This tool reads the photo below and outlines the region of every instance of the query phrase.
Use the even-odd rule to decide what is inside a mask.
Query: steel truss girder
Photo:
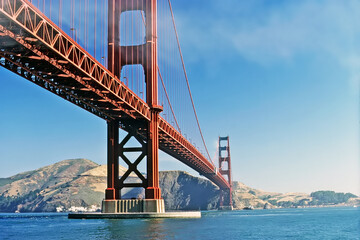
[[[80,79],[86,78],[98,87],[108,91],[109,99],[117,99],[125,110],[133,110],[126,113],[135,118],[141,117],[150,120],[150,115],[149,108],[145,102],[137,96],[118,79],[75,42],[53,23],[27,1],[23,0],[0,0],[0,23],[6,30],[6,24],[11,24],[12,34],[4,33],[11,36],[16,40],[20,39],[19,44],[30,44],[30,49],[43,60],[51,63],[56,62],[62,71],[67,70],[69,76],[74,77],[73,72],[77,72]],[[50,54],[43,54],[40,50],[48,50]],[[36,39],[35,44],[33,39]]]
[[[96,107],[84,101],[79,100],[79,97],[75,95],[68,89],[57,85],[50,79],[48,79],[37,72],[33,70],[33,71],[19,64],[19,59],[15,56],[10,56],[5,54],[0,51],[0,57],[3,57],[0,60],[0,66],[1,66],[28,80],[45,89],[55,94],[72,103],[77,105],[86,110],[104,119],[111,119],[111,116],[101,111]]]

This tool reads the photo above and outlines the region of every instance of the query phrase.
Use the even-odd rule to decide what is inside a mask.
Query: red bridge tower
[[[127,120],[123,118],[108,122],[108,186],[105,192],[105,199],[103,202],[102,212],[108,213],[127,212],[164,212],[164,202],[161,198],[161,192],[159,187],[158,164],[159,135],[158,131],[159,119],[159,114],[162,110],[162,107],[158,105],[157,66],[157,0],[108,0],[108,68],[114,75],[120,78],[122,68],[127,65],[142,65],[144,71],[146,86],[146,102],[150,108],[151,114],[150,121],[143,119],[129,119]],[[145,16],[145,43],[140,45],[120,46],[120,24],[121,14],[127,11],[142,11]],[[121,200],[121,190],[124,188],[132,188],[134,187],[141,187],[145,188],[145,199],[140,199]],[[128,169],[123,176],[119,179],[119,157],[128,165]],[[147,172],[146,177],[136,168],[145,157],[147,162]],[[128,134],[119,144],[119,126],[126,126]],[[124,147],[132,137],[140,143],[141,147]],[[141,183],[128,181],[131,173],[135,173],[141,181]],[[139,153],[138,157],[132,162],[124,153]],[[128,124],[121,124],[124,122]]]
[[[226,176],[230,186],[230,188],[225,190],[221,190],[220,199],[220,209],[231,209],[232,211],[232,187],[231,166],[230,148],[229,141],[229,136],[225,137],[219,137],[218,147],[220,148],[218,149],[219,155],[219,172],[224,176]],[[225,145],[222,145],[222,142],[225,142]],[[227,191],[229,192],[224,192]]]

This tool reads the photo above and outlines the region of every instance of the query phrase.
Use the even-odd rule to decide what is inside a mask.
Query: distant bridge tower
[[[220,199],[220,209],[232,209],[232,187],[231,166],[230,148],[229,141],[229,136],[225,136],[227,137],[219,137],[218,147],[219,147],[218,151],[219,155],[219,171],[223,176],[227,178],[228,182],[229,182],[230,188],[225,191],[229,191],[227,193],[223,192],[226,190],[221,190]],[[224,145],[221,144],[225,141]]]

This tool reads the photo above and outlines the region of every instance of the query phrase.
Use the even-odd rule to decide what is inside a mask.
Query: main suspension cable
[[[201,129],[198,118],[195,108],[194,102],[192,96],[188,79],[182,54],[179,40],[175,23],[174,15],[172,10],[172,6],[171,5],[170,0],[168,0],[170,10],[172,18],[173,25],[176,37],[178,47],[182,64],[183,69],[187,85],[190,96],[191,101],[197,124],[199,129],[202,140],[207,154],[210,161],[214,164],[214,163],[211,158],[206,145]]]

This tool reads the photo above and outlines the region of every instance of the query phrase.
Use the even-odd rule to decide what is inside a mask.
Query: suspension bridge
[[[161,213],[165,211],[159,186],[158,167],[159,149],[195,170],[210,180],[222,190],[221,205],[231,206],[231,174],[229,137],[219,138],[219,167],[212,161],[204,140],[193,100],[181,50],[170,0],[7,0],[0,0],[0,65],[5,68],[72,103],[107,121],[108,130],[108,168],[107,187],[102,212],[109,213],[130,211],[130,206],[122,206],[121,189],[138,187],[145,189],[145,198],[139,205],[138,200],[128,203],[137,211]],[[127,164],[128,169],[123,176],[119,176],[119,158]],[[146,174],[140,173],[138,166],[141,161],[146,161]],[[134,182],[128,181],[131,173],[136,174],[140,181]],[[123,130],[128,134],[120,140],[119,129]],[[138,141],[138,146],[129,146],[130,141]]]

